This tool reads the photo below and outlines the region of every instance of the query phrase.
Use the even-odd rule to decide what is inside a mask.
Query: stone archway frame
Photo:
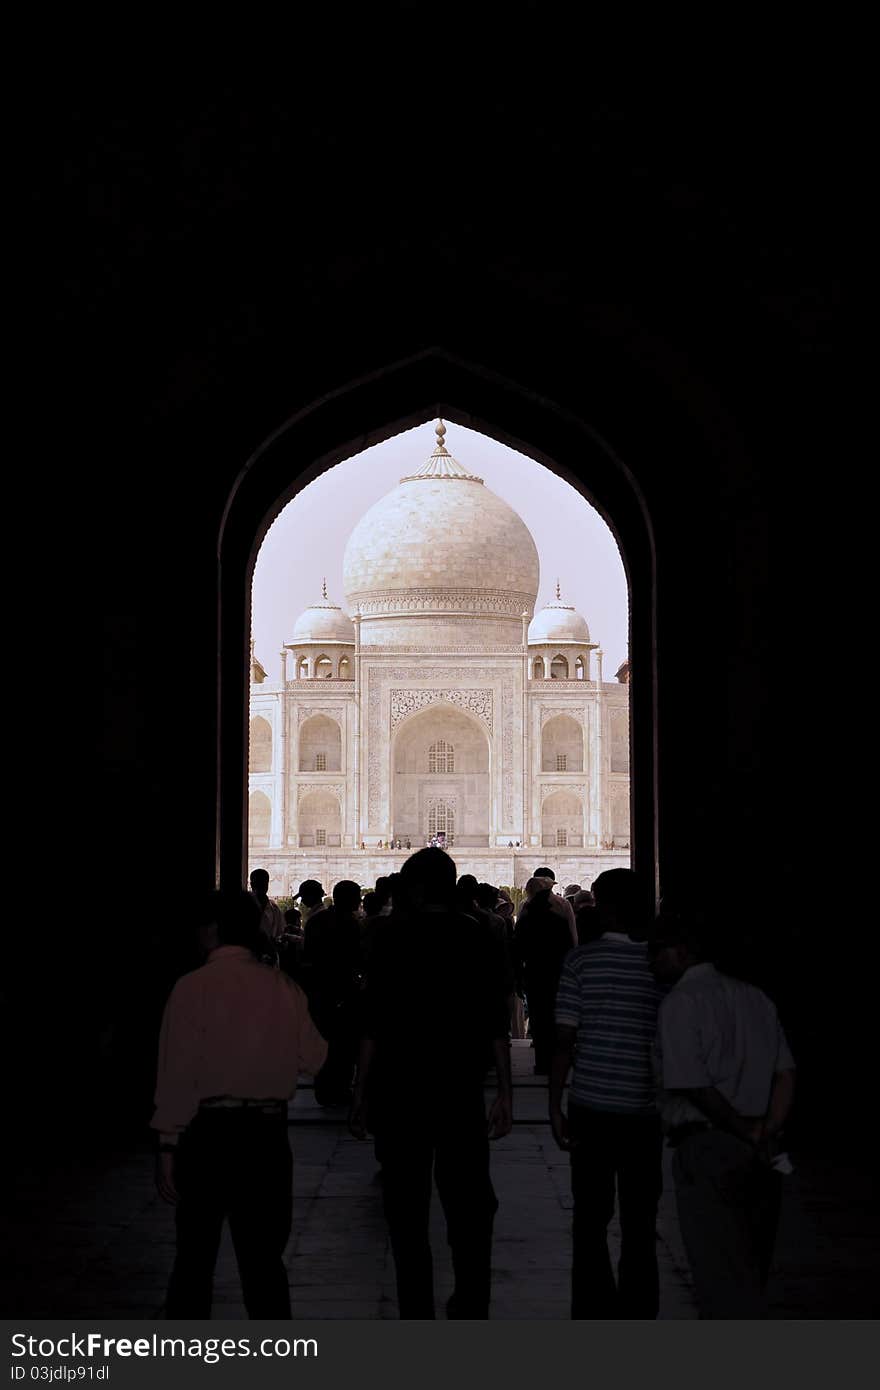
[[[474,429],[529,456],[572,485],[602,515],[618,542],[628,582],[630,611],[630,660],[639,677],[631,685],[632,863],[658,887],[657,698],[657,594],[654,538],[648,506],[634,473],[592,423],[607,418],[626,440],[639,475],[653,476],[652,436],[626,435],[625,424],[632,417],[634,362],[624,353],[611,363],[605,350],[606,375],[586,375],[576,402],[567,405],[553,399],[547,383],[522,383],[435,345],[377,366],[375,371],[298,402],[287,419],[268,434],[267,419],[278,418],[276,401],[264,412],[258,402],[236,421],[236,438],[255,442],[230,492],[219,527],[216,574],[219,626],[216,718],[218,726],[216,787],[217,869],[221,883],[239,885],[246,866],[246,787],[251,581],[259,547],[273,520],[292,497],[335,464],[408,429],[438,417]]]

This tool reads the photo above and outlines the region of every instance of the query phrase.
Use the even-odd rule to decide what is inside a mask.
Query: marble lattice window
[[[320,752],[316,753],[315,762],[315,771],[327,771],[327,757],[326,753]]]
[[[558,753],[556,756],[556,771],[560,771],[563,772],[567,770],[567,754],[563,753]]]
[[[444,834],[450,840],[454,833],[454,810],[445,803],[438,803],[430,808],[428,818],[428,834],[431,838],[439,834]]]
[[[428,753],[428,772],[450,773],[454,771],[454,745],[443,740],[438,740],[430,746]]]
[[[327,831],[323,828],[316,828],[315,833],[315,843],[319,846],[326,846],[327,840]]]
[[[563,828],[558,828],[556,834],[556,841],[557,845],[562,847],[567,846],[567,830]]]

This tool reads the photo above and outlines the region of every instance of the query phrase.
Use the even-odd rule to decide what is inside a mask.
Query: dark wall
[[[814,724],[790,682],[790,658],[812,639],[801,595],[813,561],[803,521],[805,475],[826,460],[840,370],[837,355],[838,268],[832,223],[817,202],[817,179],[830,191],[836,169],[815,113],[787,100],[753,99],[747,116],[719,97],[695,112],[687,104],[589,108],[548,91],[544,103],[503,95],[483,112],[404,120],[387,105],[322,108],[220,97],[156,102],[118,91],[110,108],[79,111],[65,164],[71,228],[65,316],[91,362],[76,524],[83,534],[80,564],[104,619],[104,758],[100,858],[131,930],[160,966],[134,970],[141,1003],[131,1011],[125,983],[114,987],[115,1056],[133,1054],[148,1031],[186,916],[187,893],[213,884],[222,822],[227,872],[235,872],[241,748],[217,715],[242,709],[248,554],[272,497],[357,447],[438,410],[526,449],[572,477],[605,508],[628,550],[634,596],[633,698],[640,712],[642,854],[656,822],[662,888],[708,880],[719,911],[746,920],[806,1055],[835,1070],[813,1033],[818,984],[797,933],[821,934],[822,923],[806,919],[803,888],[816,812],[805,786],[803,750]],[[225,797],[218,801],[218,745],[226,756]],[[102,970],[118,978],[122,965],[101,947]],[[131,1075],[149,1074],[149,1047]],[[97,909],[112,939],[118,923]]]

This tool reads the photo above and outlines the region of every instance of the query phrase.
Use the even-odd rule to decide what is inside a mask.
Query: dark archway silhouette
[[[224,513],[219,541],[218,595],[220,639],[218,697],[218,868],[222,883],[241,883],[245,865],[245,801],[247,781],[247,661],[249,649],[251,578],[261,542],[276,515],[297,492],[333,465],[398,433],[439,416],[485,434],[536,460],[569,482],[601,513],[618,541],[629,585],[630,601],[632,816],[633,865],[658,885],[657,723],[655,653],[656,596],[653,530],[639,489],[627,467],[589,425],[536,393],[435,348],[389,366],[383,371],[349,384],[303,410],[256,449],[236,481]]]

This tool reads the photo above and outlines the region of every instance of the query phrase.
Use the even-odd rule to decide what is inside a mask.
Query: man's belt
[[[702,1133],[710,1130],[713,1126],[707,1121],[694,1121],[672,1126],[667,1132],[667,1139],[670,1147],[676,1147],[684,1140],[698,1133]]]
[[[200,1103],[200,1110],[233,1110],[246,1109],[265,1114],[287,1114],[287,1101],[276,1099],[241,1098],[225,1096],[204,1098]]]

